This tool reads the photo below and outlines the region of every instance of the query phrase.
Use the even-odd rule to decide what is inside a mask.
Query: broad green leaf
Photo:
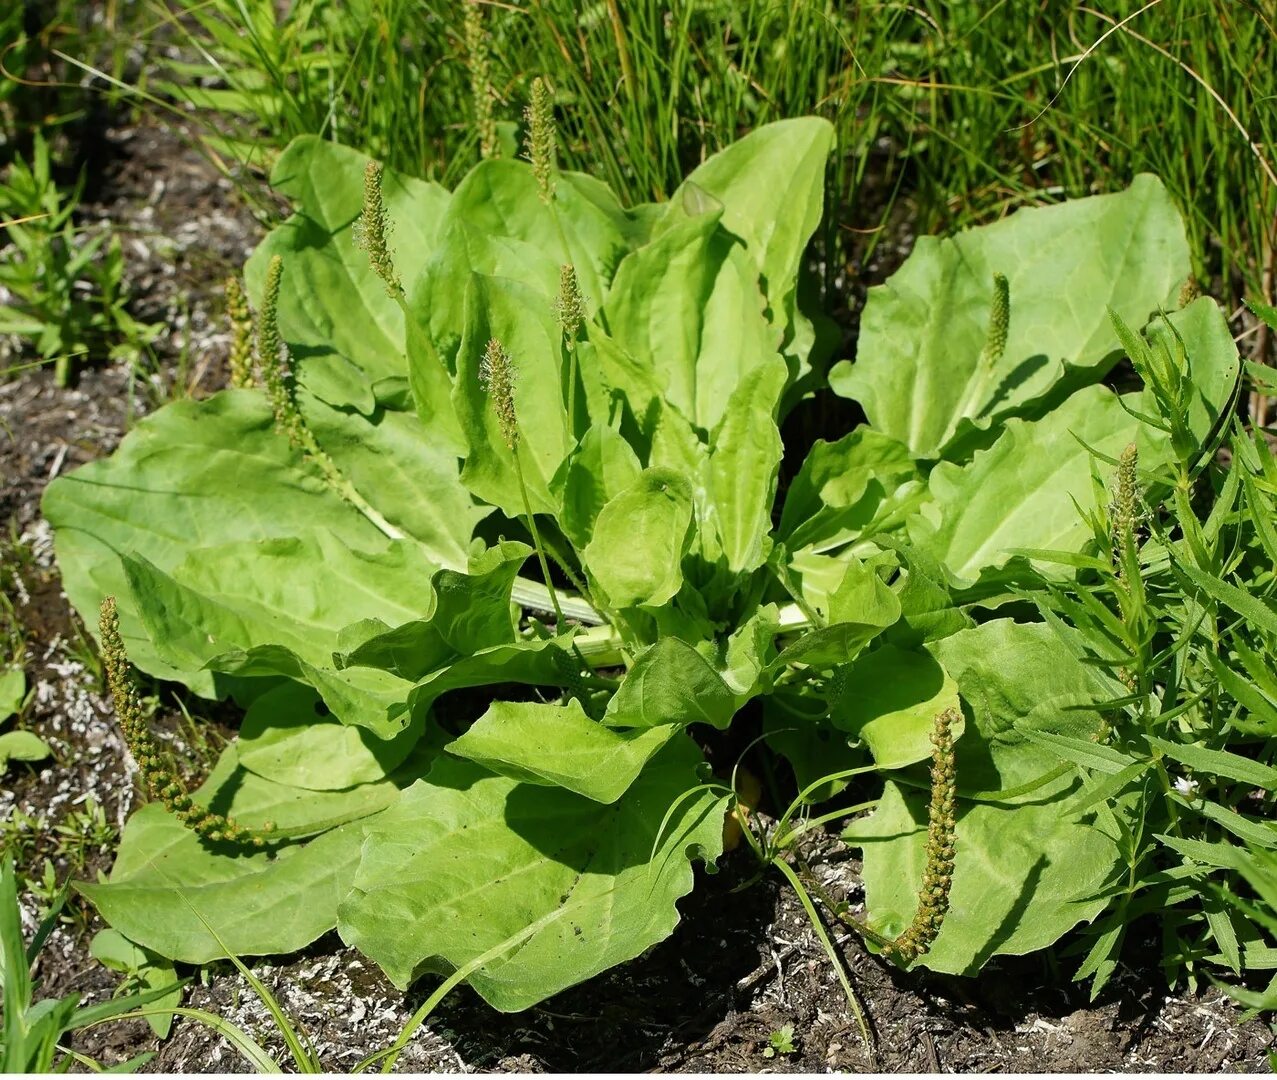
[[[603,723],[616,728],[657,728],[672,724],[685,726],[694,723],[704,723],[725,730],[736,712],[755,691],[753,686],[732,685],[724,676],[729,672],[717,667],[694,647],[675,637],[663,637],[638,657],[609,703]]]
[[[752,572],[766,561],[770,546],[771,512],[783,448],[775,416],[787,374],[783,365],[779,360],[765,361],[744,376],[730,397],[722,421],[712,436],[709,463],[709,495],[713,508],[713,518],[727,568],[735,574]]]
[[[423,617],[391,627],[380,617],[347,626],[340,636],[337,662],[342,668],[367,667],[389,672],[403,679],[416,681],[459,658],[472,656],[485,649],[515,642],[515,628],[510,612],[512,586],[517,573],[533,551],[522,543],[504,541],[472,557],[467,574],[443,569],[430,578],[427,606]]]
[[[841,696],[829,704],[829,723],[864,743],[880,769],[894,769],[931,758],[932,749],[931,737],[936,716],[947,709],[959,709],[958,687],[935,659],[924,651],[908,651],[886,644],[858,657],[844,669],[845,687]],[[961,736],[963,724],[954,727],[954,738]]]
[[[674,724],[619,731],[590,719],[575,698],[566,705],[495,701],[464,735],[447,746],[447,753],[473,761],[498,775],[535,784],[561,787],[601,803],[613,803],[624,794],[647,763],[678,731]]]
[[[480,380],[480,366],[490,341],[498,340],[508,353],[513,371],[513,395],[519,434],[517,451],[533,512],[553,513],[557,508],[548,486],[573,446],[567,424],[565,372],[560,330],[545,299],[515,281],[472,274],[465,290],[465,332],[458,351],[453,403],[467,447],[462,480],[475,495],[516,519],[524,514],[523,494],[517,479],[512,451],[508,448],[490,398]]]
[[[456,424],[448,399],[451,377],[458,370],[457,356],[466,327],[465,283],[473,273],[513,281],[526,287],[534,311],[549,313],[559,290],[561,265],[572,263],[588,314],[598,310],[621,256],[641,240],[645,229],[623,209],[603,184],[580,174],[558,173],[553,207],[542,203],[538,186],[527,164],[513,161],[487,161],[476,167],[455,190],[442,222],[435,250],[415,287],[409,291],[408,306],[415,316],[409,335],[410,350],[414,344],[413,330],[419,325],[429,340],[411,353],[411,380],[418,410],[426,424],[451,441]],[[465,448],[457,430],[458,452]]]
[[[391,722],[387,710],[404,700],[411,685],[386,671],[362,668],[337,671],[333,658],[341,628],[356,620],[397,612],[403,622],[420,613],[400,604],[402,600],[427,602],[421,586],[435,568],[414,544],[398,541],[377,554],[356,551],[321,533],[288,540],[271,540],[196,551],[170,575],[143,559],[127,556],[123,560],[133,600],[162,659],[178,670],[208,669],[246,676],[281,675],[310,683],[341,722],[367,727],[385,739],[399,733],[401,725]],[[325,588],[315,587],[316,567],[323,567]]]
[[[495,646],[458,659],[444,667],[423,677],[408,696],[407,713],[414,717],[431,707],[440,696],[453,690],[507,683],[561,687],[571,683],[570,675],[578,670],[579,662],[570,656],[571,635],[563,635],[557,638],[520,640],[511,644]]]
[[[816,440],[787,491],[777,533],[792,551],[814,544],[819,551],[855,537],[860,530],[874,520],[885,501],[907,481],[918,477],[918,469],[911,454],[901,442],[863,425],[834,443]]]
[[[284,259],[278,314],[281,335],[288,344],[301,383],[322,400],[371,414],[378,392],[407,379],[404,315],[356,241],[355,226],[362,210],[366,156],[350,148],[312,136],[300,136],[289,145],[272,170],[272,187],[297,203],[297,213],[269,234],[250,259],[244,271],[254,300],[259,305],[267,266],[276,253]],[[441,186],[388,171],[383,173],[383,193],[392,225],[391,244],[396,273],[407,286],[425,266],[450,198]]]
[[[489,160],[475,167],[454,190],[447,217],[449,221],[463,221],[475,234],[506,242],[526,265],[535,266],[540,259],[549,264],[548,297],[556,295],[559,265],[572,263],[590,311],[598,308],[623,256],[641,237],[642,229],[605,185],[586,175],[568,172],[557,173],[552,206],[544,205],[530,164],[512,160]],[[494,273],[499,271],[475,266],[479,272]]]
[[[364,820],[386,808],[399,797],[399,786],[409,784],[428,767],[430,753],[426,748],[409,760],[395,779],[336,792],[308,791],[266,781],[239,766],[236,751],[231,746],[195,796],[199,802],[257,829],[270,822],[281,837],[319,833],[312,839],[259,849],[203,841],[156,802],[141,807],[126,824],[108,883],[77,882],[75,887],[92,901],[108,924],[136,943],[170,959],[199,964],[225,956],[209,926],[236,956],[282,954],[304,947],[336,924],[337,905],[353,878],[363,840]]]
[[[44,760],[51,756],[52,752],[48,744],[34,733],[22,730],[0,733],[0,775],[4,771],[10,761],[35,762]]]
[[[181,1004],[183,991],[171,962],[137,945],[115,930],[108,928],[97,932],[90,944],[90,955],[104,966],[133,978],[141,991],[153,991],[172,986],[171,992],[156,999],[153,1004],[154,1009],[175,1008]],[[147,1015],[147,1022],[158,1038],[166,1039],[172,1027],[173,1015]]]
[[[1141,326],[1161,307],[1171,308],[1191,268],[1182,219],[1159,180],[1141,174],[1125,192],[1075,200],[1055,206],[1021,210],[997,223],[962,232],[950,239],[920,238],[907,262],[883,285],[872,289],[862,317],[856,364],[838,364],[829,377],[835,392],[859,401],[876,429],[903,442],[919,457],[938,457],[967,423],[988,428],[1085,379],[1091,381],[1103,375],[1118,357],[1118,342],[1106,312],[1111,306],[1126,322]],[[1010,304],[1009,330],[1001,360],[991,366],[980,361],[988,331],[994,274],[1008,277]]]
[[[0,724],[2,724],[21,709],[27,690],[25,674],[21,668],[10,667],[0,671]]]
[[[718,226],[718,213],[704,213],[684,218],[622,261],[600,317],[613,343],[650,372],[657,391],[704,433],[719,426],[733,392],[756,368],[773,360],[779,365],[779,333],[767,324],[756,270],[738,244]]]
[[[476,525],[492,511],[476,503],[462,485],[455,453],[438,441],[413,413],[380,409],[368,418],[303,400],[303,408],[315,436],[345,478],[392,527],[421,543],[439,565],[455,568],[466,566],[471,536]]]
[[[623,436],[609,424],[596,423],[586,432],[549,485],[561,506],[557,520],[564,533],[578,550],[584,549],[592,537],[596,520],[607,502],[637,481],[642,470],[638,457]]]
[[[683,192],[694,188],[711,196],[722,206],[722,226],[745,241],[745,248],[767,292],[774,322],[782,326],[793,309],[793,291],[807,244],[819,223],[823,208],[825,166],[834,142],[834,128],[826,121],[810,116],[766,124],[708,159],[692,172],[670,202],[676,207]]]
[[[455,971],[501,949],[467,978],[487,1003],[503,1011],[519,1011],[634,956],[669,935],[679,919],[674,902],[692,888],[692,856],[712,863],[722,846],[724,800],[704,790],[696,791],[700,753],[682,737],[655,756],[623,797],[608,807],[565,790],[532,785],[490,774],[476,764],[443,756],[427,778],[406,791],[393,810],[370,825],[355,883],[340,909],[340,935],[378,963],[396,986],[405,987],[423,971]]]
[[[382,780],[403,762],[422,735],[423,723],[416,723],[393,739],[380,739],[364,728],[342,724],[333,716],[313,689],[297,682],[285,681],[256,698],[249,707],[241,725],[236,745],[240,766],[267,780],[298,788],[326,791],[345,789]]]
[[[690,461],[700,462],[704,458],[703,433],[698,433],[690,421],[665,396],[665,388],[658,370],[649,362],[640,362],[594,322],[585,324],[586,339],[577,345],[581,378],[593,423],[619,423],[621,432],[644,465],[667,465],[687,469]]]
[[[365,553],[386,549],[385,532],[328,487],[321,473],[275,431],[273,418],[261,394],[235,389],[202,401],[175,402],[140,422],[115,454],[57,479],[47,487],[41,508],[55,531],[55,545],[67,595],[95,633],[98,606],[104,595],[118,596],[122,633],[132,661],[148,673],[180,680],[208,697],[216,691],[212,674],[196,669],[176,670],[158,657],[130,601],[121,556],[133,553],[171,574],[188,559],[191,549],[237,545],[247,552],[257,541],[293,541],[301,534],[327,533],[334,543]],[[382,434],[398,427],[349,415],[325,424],[335,413],[316,406],[314,427],[321,442],[331,435],[334,459],[342,466],[353,425],[362,425],[367,438],[349,459],[368,499],[388,518],[420,526],[430,563],[461,567],[477,515],[455,476],[455,460],[408,453],[401,440],[381,443]],[[340,605],[312,564],[295,568],[290,578],[295,588],[310,590],[301,606]],[[371,456],[380,450],[389,459],[374,473]],[[379,480],[394,498],[380,498],[372,485]]]
[[[897,645],[910,648],[951,635],[975,625],[955,599],[943,567],[926,553],[903,543],[889,543],[883,540],[896,554],[903,567],[893,586],[901,607],[901,617],[884,634],[885,639]]]
[[[825,670],[852,661],[868,643],[898,621],[901,614],[900,602],[894,592],[885,584],[875,568],[851,556],[846,562],[841,582],[827,597],[825,605],[828,625],[807,632],[783,649],[773,665],[778,669],[783,665],[799,663]]]
[[[688,545],[692,514],[692,489],[686,478],[668,468],[646,469],[633,483],[609,501],[597,515],[591,540],[581,555],[592,580],[610,606],[617,608],[663,604],[678,592],[682,584],[681,561]]]
[[[1045,948],[1079,923],[1091,920],[1105,908],[1108,900],[1093,898],[1117,864],[1119,852],[1114,840],[1098,824],[1067,819],[1061,815],[1059,801],[1072,782],[1064,778],[1036,792],[1034,802],[1008,806],[960,802],[956,828],[956,856],[948,915],[931,949],[918,963],[938,972],[973,975],[995,955],[1018,955]],[[889,780],[875,813],[843,834],[850,843],[863,848],[866,906],[871,926],[886,937],[895,937],[909,925],[916,910],[925,860],[928,793]],[[958,747],[958,783],[964,783],[963,756],[978,752],[1000,759],[999,747],[970,728]],[[1049,769],[1053,759],[1045,753],[1036,763],[1041,770]]]
[[[944,565],[957,587],[975,586],[983,574],[1005,567],[1016,549],[1074,550],[1092,534],[1079,508],[1087,509],[1093,502],[1092,471],[1094,459],[1088,447],[1114,458],[1132,441],[1143,451],[1141,464],[1166,453],[1159,440],[1124,409],[1116,394],[1099,385],[1079,391],[1060,407],[1039,421],[1009,420],[997,442],[962,466],[943,461],[929,475],[933,501],[908,523],[911,543]]]
[[[948,916],[930,952],[919,962],[937,971],[972,974],[994,955],[1024,953],[1049,945],[1070,928],[1101,913],[1108,901],[1097,895],[1118,861],[1119,849],[1107,825],[1064,815],[1063,806],[1078,785],[1074,776],[1050,777],[1060,762],[1055,753],[1026,739],[1025,730],[1053,732],[1083,738],[1099,730],[1100,715],[1083,707],[1093,700],[1094,677],[1050,627],[996,619],[927,646],[958,686],[968,720],[955,748],[958,791],[957,854]],[[913,919],[925,858],[928,795],[924,784],[914,789],[892,780],[873,815],[849,829],[848,840],[863,844],[867,907],[873,928],[893,938]],[[1010,791],[1028,785],[1031,790],[993,802],[968,800],[965,793]]]
[[[1086,741],[1101,729],[1101,716],[1092,706],[1107,696],[1097,691],[1096,674],[1086,667],[1047,625],[1023,624],[1000,618],[934,642],[926,647],[958,686],[968,716],[981,734],[973,739],[971,724],[959,745],[959,792],[1012,790],[1037,778],[1060,763],[1056,754],[1027,740],[1025,730],[1044,731]],[[1024,798],[1038,802],[1043,793],[1034,792]]]

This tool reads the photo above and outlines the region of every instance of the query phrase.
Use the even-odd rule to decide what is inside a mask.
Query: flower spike
[[[952,728],[959,716],[953,708],[942,711],[935,719],[932,737],[931,797],[926,852],[926,863],[917,911],[910,926],[884,950],[905,965],[927,952],[938,933],[948,910],[954,864],[956,837],[956,775]]]
[[[161,753],[150,729],[137,687],[130,670],[126,651],[120,633],[116,598],[109,596],[102,601],[99,624],[107,682],[113,697],[117,718],[129,749],[136,762],[148,797],[161,803],[188,828],[210,841],[246,842],[261,847],[274,827],[269,824],[259,831],[247,828],[231,818],[211,811],[195,803],[185,786]]]
[[[483,25],[482,11],[477,0],[465,0],[464,26],[467,62],[474,113],[474,120],[478,131],[481,157],[486,159],[499,157],[500,147],[497,139],[487,35]]]
[[[1120,576],[1123,552],[1134,545],[1135,535],[1140,519],[1137,466],[1138,462],[1138,449],[1135,443],[1131,443],[1122,451],[1116,474],[1116,488],[1110,504],[1113,556],[1115,567]]]
[[[295,400],[290,374],[287,369],[288,351],[278,330],[278,303],[283,265],[281,256],[275,254],[269,263],[263,300],[258,325],[258,346],[261,381],[270,401],[278,430],[287,435],[291,445],[300,448],[307,444],[304,422]]]
[[[512,361],[501,342],[494,337],[488,342],[479,370],[480,383],[490,396],[505,443],[510,450],[515,451],[519,440],[519,432],[513,394],[515,380]]]
[[[559,293],[554,303],[554,313],[563,330],[564,339],[568,349],[572,350],[584,318],[584,298],[580,290],[574,267],[570,264],[561,265]]]
[[[392,223],[385,205],[383,191],[383,167],[380,162],[369,161],[365,169],[363,207],[355,228],[355,242],[367,252],[372,269],[384,281],[388,298],[395,299],[402,291],[401,284],[397,276],[389,246],[388,238]]]
[[[552,95],[544,79],[538,76],[532,82],[530,103],[525,110],[525,117],[528,127],[526,143],[528,155],[537,184],[541,201],[547,205],[553,197],[556,133],[553,116]]]
[[[986,340],[980,360],[982,366],[989,369],[994,368],[1001,360],[1005,351],[1009,328],[1009,285],[1007,277],[1000,273],[994,273],[994,292]]]
[[[251,387],[253,383],[253,338],[254,334],[253,319],[246,295],[239,279],[232,276],[226,279],[224,286],[228,316],[231,329],[231,344],[229,358],[232,386],[239,388]]]

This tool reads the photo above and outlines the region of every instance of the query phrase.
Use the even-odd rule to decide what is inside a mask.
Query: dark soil
[[[993,962],[973,981],[901,971],[869,953],[856,936],[830,927],[874,1033],[877,1053],[872,1057],[833,970],[793,892],[775,875],[735,891],[755,874],[750,854],[738,850],[712,875],[701,873],[673,937],[641,958],[519,1015],[498,1014],[465,988],[450,995],[406,1048],[398,1067],[418,1071],[1023,1071],[1266,1071],[1274,1033],[1261,1021],[1239,1022],[1240,1010],[1217,990],[1167,992],[1155,945],[1128,950],[1137,966],[1123,968],[1094,1006],[1055,954]],[[135,415],[172,393],[206,394],[224,383],[226,338],[220,334],[220,280],[241,264],[261,230],[212,168],[171,133],[147,127],[108,133],[114,155],[92,209],[130,233],[126,248],[140,317],[166,320],[153,371],[139,378],[118,367],[88,367],[72,389],[58,390],[47,371],[29,372],[0,386],[0,517],[13,524],[4,555],[5,585],[26,637],[25,667],[35,698],[21,721],[53,744],[55,758],[36,766],[13,766],[0,783],[0,841],[17,856],[23,875],[39,882],[46,857],[56,878],[93,876],[109,867],[112,837],[136,802],[132,768],[103,694],[93,652],[61,593],[38,497],[51,477],[112,449]],[[308,1031],[327,1069],[343,1071],[391,1042],[434,984],[401,996],[374,968],[330,933],[300,955],[253,965],[291,1017]],[[109,1064],[154,1049],[149,1068],[162,1071],[236,1071],[247,1067],[226,1042],[197,1023],[180,1019],[162,1045],[141,1022],[113,1023],[76,1035],[76,1048]],[[88,943],[102,922],[75,902],[36,964],[37,983],[44,997],[79,991],[86,1001],[103,1000],[119,980],[89,958]],[[226,963],[195,972],[186,1002],[237,1023],[286,1061],[282,1039],[241,975]],[[195,771],[204,767],[228,731],[205,707],[195,728],[179,722],[173,687],[160,687],[159,728]],[[822,833],[801,854],[831,895],[858,900],[858,864],[840,840]],[[77,846],[54,831],[91,803],[101,806],[107,827]],[[792,1024],[794,1053],[767,1056],[771,1033]],[[28,934],[42,898],[23,899]]]

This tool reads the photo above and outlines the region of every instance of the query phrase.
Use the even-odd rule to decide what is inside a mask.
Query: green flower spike
[[[564,339],[568,349],[572,350],[584,318],[584,299],[580,291],[574,268],[570,263],[561,265],[559,292],[554,303],[554,313],[563,330]]]
[[[380,162],[369,161],[365,170],[363,208],[355,227],[355,242],[368,253],[371,267],[383,281],[389,298],[396,299],[401,294],[402,288],[396,273],[388,242],[388,238],[392,223],[385,206],[382,187],[383,179],[383,168]]]
[[[465,0],[464,24],[466,51],[475,124],[478,132],[481,157],[486,159],[499,157],[499,144],[497,139],[487,34],[484,28],[481,8],[477,0]]]
[[[532,82],[530,103],[525,110],[525,118],[528,128],[525,144],[542,203],[549,204],[554,195],[554,175],[556,132],[554,124],[552,95],[543,78],[537,77]]]
[[[121,637],[115,597],[109,596],[102,600],[99,623],[106,678],[113,697],[117,717],[126,742],[141,774],[145,790],[151,799],[159,801],[188,828],[210,841],[249,843],[260,847],[266,842],[272,826],[268,825],[262,830],[252,830],[225,816],[213,812],[196,804],[182,782],[162,755],[152,735]]]
[[[286,367],[289,352],[279,333],[277,312],[283,265],[281,256],[275,254],[269,263],[262,306],[258,323],[258,347],[261,381],[274,412],[277,430],[286,435],[291,445],[300,448],[307,446],[305,425],[296,404],[290,375]]]
[[[994,292],[986,341],[981,354],[980,363],[983,369],[993,369],[1001,360],[1006,348],[1009,326],[1009,282],[1004,274],[994,273]]]
[[[224,286],[228,316],[231,330],[231,344],[229,358],[232,387],[244,388],[253,386],[253,343],[254,329],[252,316],[246,295],[238,278],[231,276],[226,279]]]
[[[1114,565],[1120,576],[1124,552],[1134,546],[1136,530],[1140,519],[1137,469],[1138,463],[1138,450],[1136,444],[1131,443],[1122,451],[1116,474],[1116,488],[1110,504],[1110,518]]]
[[[911,925],[884,950],[903,964],[907,964],[928,951],[940,929],[948,909],[954,864],[956,837],[956,775],[952,728],[958,717],[955,709],[947,709],[936,716],[932,737],[931,796],[925,866],[918,908]]]
[[[513,394],[514,386],[514,375],[512,361],[501,342],[494,338],[488,341],[479,369],[479,377],[483,387],[490,397],[506,445],[512,452],[516,451],[519,440],[519,432]]]
[[[519,430],[514,398],[515,375],[512,360],[501,342],[494,338],[489,340],[479,367],[480,382],[491,399],[503,439],[512,454],[513,466],[524,506],[527,527],[531,535],[560,632],[567,626],[553,584],[545,552],[532,510],[519,455]]]

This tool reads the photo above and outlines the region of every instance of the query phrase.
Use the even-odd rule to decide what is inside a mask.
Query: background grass
[[[491,43],[494,103],[508,153],[517,148],[517,129],[532,77],[546,75],[556,92],[565,164],[597,173],[631,202],[667,196],[690,167],[754,126],[785,116],[819,112],[837,125],[840,150],[830,166],[829,208],[822,237],[828,289],[869,259],[887,221],[906,222],[908,232],[943,231],[990,220],[1017,206],[1121,188],[1140,170],[1160,174],[1185,211],[1199,274],[1228,303],[1245,293],[1272,298],[1274,233],[1277,229],[1277,0],[1115,0],[1098,8],[1059,0],[920,0],[916,3],[775,2],[771,0],[603,0],[583,5],[571,0],[481,3]],[[400,169],[453,184],[477,157],[463,33],[465,0],[297,0],[281,13],[272,0],[210,0],[150,9],[152,42],[181,42],[181,60],[151,51],[165,73],[156,85],[205,120],[211,149],[259,168],[296,133],[318,133],[367,151]]]
[[[667,196],[694,164],[762,122],[816,112],[836,124],[839,148],[830,165],[828,208],[818,242],[826,305],[839,310],[885,237],[897,249],[917,235],[986,222],[1016,207],[1121,188],[1140,170],[1159,174],[1185,211],[1198,278],[1234,309],[1243,294],[1273,300],[1277,195],[1277,0],[1116,0],[1094,7],[1082,0],[918,0],[914,3],[789,0],[479,0],[492,58],[492,94],[505,154],[518,153],[521,116],[532,78],[543,74],[555,90],[563,163],[598,174],[631,203]],[[124,106],[194,122],[205,146],[268,215],[273,209],[260,182],[277,152],[295,135],[314,132],[369,152],[396,168],[453,185],[478,157],[463,25],[467,0],[105,0],[33,0],[0,17],[0,42],[9,79],[0,80],[0,165],[27,146],[33,128],[60,125],[73,134],[61,142],[68,185],[106,111]],[[1255,326],[1250,355],[1264,353],[1272,335]]]

